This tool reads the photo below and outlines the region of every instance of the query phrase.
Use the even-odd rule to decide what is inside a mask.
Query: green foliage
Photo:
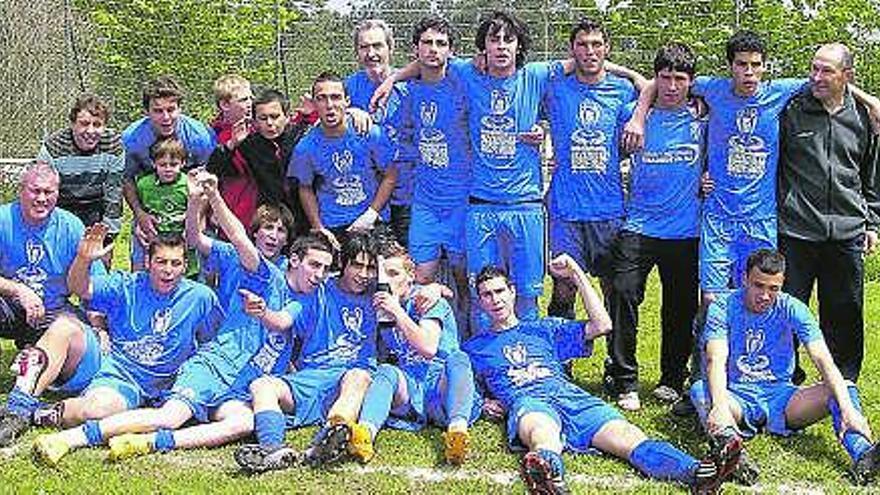
[[[140,92],[144,82],[158,75],[169,74],[178,79],[188,90],[187,112],[207,120],[214,111],[211,83],[219,76],[233,71],[247,77],[254,83],[273,84],[277,82],[278,66],[276,59],[276,31],[284,29],[299,16],[295,10],[280,5],[274,0],[253,0],[245,2],[231,2],[224,0],[134,0],[126,2],[107,2],[99,0],[75,0],[75,6],[82,12],[87,12],[99,42],[96,49],[99,66],[95,83],[113,98],[117,122],[126,123],[142,114]]]

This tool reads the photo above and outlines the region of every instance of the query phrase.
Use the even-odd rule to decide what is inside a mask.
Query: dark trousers
[[[409,248],[408,242],[411,219],[411,205],[407,204],[392,204],[390,207],[390,224],[395,237],[398,243],[405,248]]]
[[[45,330],[45,325],[40,328],[35,328],[28,324],[26,320],[26,313],[24,309],[15,298],[6,296],[0,296],[0,338],[13,339],[17,348],[21,349],[27,345],[32,345],[40,338]]]
[[[785,236],[779,236],[779,250],[786,257],[787,265],[783,290],[808,305],[813,287],[817,283],[820,328],[836,364],[845,378],[856,382],[859,376],[864,354],[864,325],[863,316],[864,270],[863,249],[864,235],[851,240],[815,242],[804,241]]]
[[[631,232],[623,231],[612,248],[613,269],[611,294],[608,299],[613,328],[609,343],[609,359],[606,365],[606,383],[612,393],[623,393],[636,390],[638,383],[638,366],[636,355],[639,308],[644,299],[647,278],[653,267],[658,266],[662,288],[661,327],[662,335],[660,354],[661,368],[660,384],[681,391],[687,378],[687,364],[693,347],[692,322],[698,307],[698,239],[668,240],[649,237]]]

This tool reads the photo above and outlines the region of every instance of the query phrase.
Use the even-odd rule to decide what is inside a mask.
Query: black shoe
[[[671,408],[671,413],[676,416],[683,417],[688,417],[696,415],[696,408],[691,401],[690,397],[686,394],[683,394],[680,399],[673,404]]]
[[[710,450],[707,456],[699,464],[694,474],[694,481],[691,487],[691,493],[703,495],[717,493],[722,483],[731,476],[739,463],[743,452],[743,443],[741,437],[730,429],[721,434],[713,436],[710,440]]]
[[[855,483],[859,485],[866,485],[876,478],[877,473],[880,468],[880,442],[876,443],[857,460],[853,464],[851,470],[851,474]]]
[[[566,495],[571,494],[562,475],[554,471],[550,463],[536,452],[529,452],[523,456],[520,465],[520,475],[526,487],[527,491],[530,495]]]
[[[312,441],[304,456],[304,462],[313,467],[318,467],[325,466],[337,463],[343,460],[347,453],[349,443],[351,439],[352,433],[351,427],[345,423],[337,423],[331,425],[325,426],[320,429]]]
[[[4,414],[0,418],[0,447],[6,447],[10,445],[14,442],[26,432],[27,432],[30,426],[30,419],[12,413],[4,410]]]
[[[247,444],[239,447],[234,453],[234,457],[237,464],[246,472],[255,474],[270,471],[287,469],[298,463],[301,455],[291,448],[284,446],[267,446],[256,444]]]

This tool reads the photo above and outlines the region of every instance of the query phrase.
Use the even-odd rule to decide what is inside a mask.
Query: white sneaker
[[[658,400],[665,403],[674,403],[680,399],[680,394],[676,390],[669,386],[665,385],[658,385],[652,392],[652,396]]]
[[[639,397],[636,391],[619,394],[617,400],[617,406],[624,410],[629,411],[636,411],[640,410],[641,406]]]

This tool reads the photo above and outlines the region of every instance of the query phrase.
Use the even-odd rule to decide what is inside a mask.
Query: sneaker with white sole
[[[667,403],[673,403],[679,400],[681,396],[679,392],[673,388],[667,385],[659,384],[652,392],[652,396],[656,399],[662,402]]]
[[[639,395],[637,391],[632,391],[624,393],[618,395],[616,402],[617,406],[624,410],[629,411],[636,411],[640,410],[641,406]]]

